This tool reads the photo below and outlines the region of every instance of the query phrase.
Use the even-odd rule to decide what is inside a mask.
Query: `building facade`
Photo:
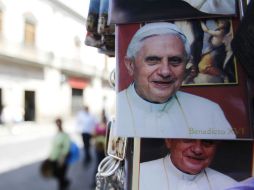
[[[53,119],[58,116],[66,118],[73,116],[85,103],[89,106],[92,112],[99,115],[103,108],[110,114],[114,114],[115,94],[108,82],[108,77],[114,66],[114,58],[109,58],[103,54],[99,54],[96,48],[85,46],[84,43],[86,33],[85,22],[87,4],[86,0],[73,1],[55,0],[0,0],[0,95],[1,117],[3,121],[8,122],[31,121],[39,121]],[[79,2],[79,5],[74,6],[67,3],[75,3]]]

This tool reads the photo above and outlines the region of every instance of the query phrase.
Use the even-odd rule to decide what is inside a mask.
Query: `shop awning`
[[[68,82],[71,87],[73,88],[80,89],[84,89],[87,85],[88,87],[89,81],[86,79],[78,78],[70,77],[69,79],[68,77]]]

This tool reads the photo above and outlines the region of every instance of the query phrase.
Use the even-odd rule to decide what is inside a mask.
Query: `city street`
[[[47,157],[49,150],[52,137],[55,133],[55,127],[51,124],[43,124],[27,123],[22,125],[14,126],[11,131],[4,126],[0,126],[0,176],[0,189],[7,190],[22,190],[26,189],[31,190],[57,190],[57,182],[53,179],[45,179],[40,176],[39,170],[41,162]],[[94,159],[91,165],[85,168],[82,162],[83,158],[82,145],[80,137],[73,129],[73,121],[66,122],[66,129],[73,139],[81,147],[80,154],[81,152],[80,160],[72,165],[70,167],[68,175],[71,180],[70,190],[89,190],[95,188],[91,188],[91,184],[94,170]]]

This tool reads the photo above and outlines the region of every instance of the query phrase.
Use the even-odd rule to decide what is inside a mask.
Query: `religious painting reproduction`
[[[230,84],[235,84],[238,82],[237,77],[236,65],[235,60],[231,47],[231,42],[233,38],[232,23],[230,19],[214,19],[212,20],[201,20],[179,21],[174,22],[183,32],[186,36],[190,44],[191,48],[191,57],[189,61],[186,66],[186,74],[185,79],[183,82],[184,85],[192,84],[197,85],[214,85],[221,84],[225,85]]]
[[[113,123],[116,121],[110,121],[112,122],[111,125],[109,135],[107,149],[107,154],[119,160],[123,160],[125,156],[126,147],[127,143],[127,139],[122,137],[115,136],[114,133],[115,124]]]
[[[183,189],[194,190],[200,189],[205,190],[226,190],[236,185],[237,182],[241,182],[252,177],[252,141],[228,141],[190,139],[141,139],[141,153],[139,167],[139,190],[149,190],[158,189],[162,190],[175,189],[179,190]]]
[[[136,23],[140,22],[168,20],[182,19],[205,18],[228,17],[237,16],[237,7],[236,0],[137,0],[111,0],[110,8],[111,8],[110,15],[109,15],[111,23],[117,24]]]

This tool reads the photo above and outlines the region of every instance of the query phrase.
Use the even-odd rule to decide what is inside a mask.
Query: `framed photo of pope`
[[[119,26],[118,30],[119,36],[117,53],[118,55],[116,73],[116,88],[117,92],[116,103],[116,135],[122,137],[167,138],[208,139],[249,139],[253,138],[253,134],[250,122],[249,103],[248,94],[239,94],[239,92],[243,92],[247,89],[245,79],[239,78],[237,74],[238,70],[231,49],[224,44],[229,44],[232,37],[232,20],[224,19],[217,20],[182,21],[170,22],[157,22],[142,24],[137,24],[126,26]],[[223,35],[216,36],[215,34],[219,26],[227,28]],[[218,46],[218,48],[211,49],[210,42]],[[240,79],[242,85],[236,85]],[[210,37],[204,37],[207,32]],[[239,102],[243,102],[239,108]],[[223,47],[223,52],[219,47]],[[206,52],[203,56],[202,52]]]

